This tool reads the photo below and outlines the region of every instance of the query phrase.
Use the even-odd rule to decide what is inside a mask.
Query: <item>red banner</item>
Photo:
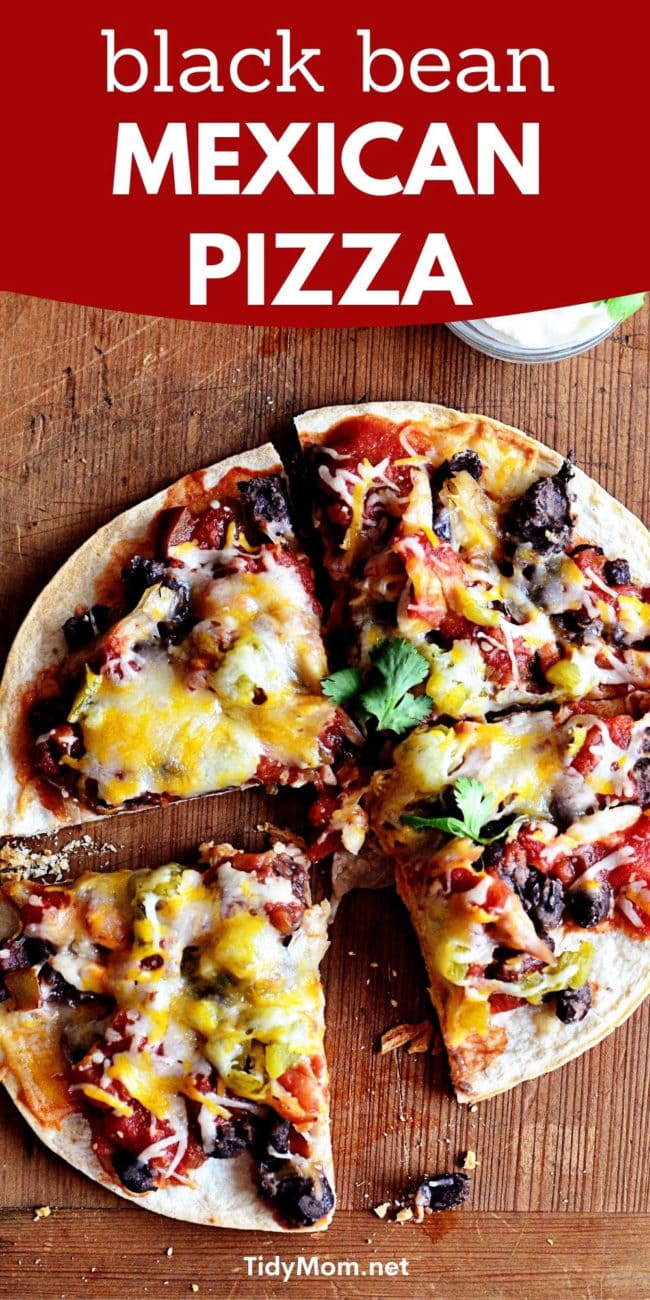
[[[65,8],[20,6],[4,18],[4,194],[0,287],[34,295],[137,312],[231,322],[339,325],[451,320],[562,305],[634,292],[650,284],[646,209],[638,194],[639,146],[648,112],[641,11],[612,10],[606,27],[584,9],[551,0],[538,8],[511,1],[428,8],[346,4],[219,7],[202,4],[70,2]]]

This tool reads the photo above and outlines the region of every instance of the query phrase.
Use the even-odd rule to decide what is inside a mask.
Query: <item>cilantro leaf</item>
[[[428,676],[429,668],[427,662],[411,643],[401,638],[383,641],[376,653],[369,676],[369,683],[360,695],[360,704],[366,718],[374,716],[379,730],[392,730],[398,735],[425,719],[431,712],[432,702],[425,696],[416,698],[409,694],[410,688],[421,683]]]
[[[644,305],[645,297],[644,292],[612,298],[607,300],[599,300],[593,305],[599,305],[604,304],[611,318],[618,323],[625,320],[637,311]]]
[[[454,785],[455,797],[464,822],[472,838],[476,838],[484,826],[490,819],[496,806],[496,799],[494,795],[486,790],[478,780],[465,778],[458,778]]]
[[[458,778],[453,787],[456,800],[461,816],[431,817],[412,815],[403,815],[400,821],[417,829],[439,829],[455,836],[468,837],[480,844],[486,845],[494,842],[505,835],[509,828],[509,824],[491,837],[483,837],[480,832],[493,815],[496,807],[496,800],[494,795],[485,790],[481,782],[466,778]]]
[[[329,675],[322,682],[322,688],[325,695],[337,705],[348,705],[359,692],[361,684],[361,672],[359,668],[349,667]]]

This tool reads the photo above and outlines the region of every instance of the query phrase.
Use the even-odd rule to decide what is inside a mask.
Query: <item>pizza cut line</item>
[[[314,594],[314,571],[294,533],[282,464],[269,446],[192,475],[111,523],[70,559],[33,607],[11,650],[0,693],[0,830],[29,835],[136,808],[252,784],[310,785],[311,861],[334,855],[334,875],[363,885],[392,873],[421,946],[459,1100],[479,1100],[554,1068],[600,1041],[650,990],[650,590],[650,536],[641,523],[565,459],[507,425],[421,403],[382,403],[309,412],[296,421],[312,495],[319,561],[330,589],[324,618]],[[1,954],[0,1041],[9,1089],[41,1137],[80,1168],[163,1213],[235,1226],[326,1227],[333,1205],[319,960],[324,950],[325,910],[309,906],[305,860],[298,848],[277,845],[264,856],[212,848],[197,866],[84,877],[62,888],[16,882],[4,889],[10,929]],[[46,1035],[55,1098],[41,1095],[38,1063],[37,1034]]]

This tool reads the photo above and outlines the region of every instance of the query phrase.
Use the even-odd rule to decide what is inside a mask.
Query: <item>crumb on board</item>
[[[475,1151],[469,1148],[465,1153],[462,1163],[462,1168],[467,1171],[473,1171],[480,1165]]]
[[[436,1175],[424,1174],[404,1191],[393,1198],[372,1207],[374,1214],[383,1220],[403,1224],[411,1221],[420,1225],[427,1216],[437,1212],[457,1209],[467,1200],[470,1192],[470,1180],[467,1173],[448,1172]]]
[[[199,1286],[196,1282],[192,1282],[189,1289],[193,1293],[198,1293],[199,1291]]]
[[[39,1206],[34,1208],[33,1221],[38,1221],[42,1219],[50,1217],[52,1212],[50,1205]]]
[[[387,1030],[381,1035],[380,1044],[380,1054],[384,1055],[406,1045],[410,1054],[424,1052],[428,1050],[433,1034],[433,1026],[427,1021],[423,1021],[416,1024],[404,1023],[396,1025]]]
[[[88,833],[78,838],[71,840],[59,850],[46,849],[34,850],[28,843],[21,841],[5,843],[0,849],[0,875],[21,879],[27,877],[33,880],[44,879],[57,882],[68,876],[72,870],[69,854],[77,852],[88,853],[92,850],[99,853],[118,853],[117,847],[111,843],[96,844]]]
[[[174,1250],[173,1246],[168,1246],[165,1250],[165,1254],[168,1258],[169,1257],[173,1256]]]
[[[401,1223],[409,1221],[414,1218],[413,1211],[410,1207],[406,1206],[398,1210],[395,1216],[395,1221]]]

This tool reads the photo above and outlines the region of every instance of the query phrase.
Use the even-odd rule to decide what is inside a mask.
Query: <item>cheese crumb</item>
[[[395,1217],[397,1222],[407,1222],[413,1218],[413,1210],[409,1207],[405,1207],[398,1211]]]
[[[469,1149],[465,1154],[462,1166],[463,1170],[471,1171],[475,1170],[479,1164],[475,1151]]]
[[[165,1254],[167,1257],[171,1257],[173,1254],[173,1246],[166,1247]]]
[[[198,1293],[199,1289],[199,1285],[194,1282],[190,1284],[190,1291],[193,1293]]]
[[[51,1208],[49,1205],[38,1207],[34,1209],[33,1221],[37,1221],[41,1219],[49,1217],[52,1213]]]
[[[373,1211],[378,1218],[384,1219],[390,1207],[390,1202],[386,1202],[374,1207],[373,1206]]]

